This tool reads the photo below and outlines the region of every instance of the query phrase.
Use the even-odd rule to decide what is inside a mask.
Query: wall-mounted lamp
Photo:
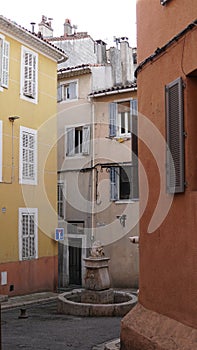
[[[9,119],[9,121],[13,123],[13,122],[21,117],[17,116],[11,116],[7,119]]]
[[[132,236],[130,237],[129,238],[130,242],[134,244],[138,244],[139,242],[139,236]]]
[[[125,214],[116,216],[117,218],[118,220],[119,218],[120,224],[124,227],[125,227],[126,217],[126,215]]]

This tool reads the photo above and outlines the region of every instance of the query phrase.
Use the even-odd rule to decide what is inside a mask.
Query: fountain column
[[[89,303],[104,304],[113,303],[114,299],[114,294],[112,289],[110,288],[111,286],[109,274],[109,262],[110,258],[106,257],[105,256],[103,248],[99,241],[94,242],[92,247],[90,256],[84,259],[85,263],[86,272],[85,277],[85,289],[82,295],[82,302]]]

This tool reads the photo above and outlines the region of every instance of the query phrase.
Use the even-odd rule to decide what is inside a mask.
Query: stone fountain
[[[93,243],[90,256],[84,259],[86,271],[85,280],[85,289],[75,289],[70,292],[65,292],[58,297],[58,312],[63,314],[81,316],[124,316],[137,302],[137,297],[133,294],[126,292],[116,291],[111,288],[109,273],[109,260],[111,259],[105,256],[103,248],[100,242],[98,241]]]

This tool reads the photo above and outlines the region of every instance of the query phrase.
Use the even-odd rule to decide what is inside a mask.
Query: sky
[[[35,31],[38,31],[38,24],[41,20],[43,14],[48,18],[53,18],[52,22],[52,26],[54,30],[54,36],[58,36],[63,35],[63,25],[66,18],[71,19],[71,24],[77,26],[77,31],[87,32],[95,40],[101,39],[111,46],[116,44],[114,42],[114,37],[128,37],[130,45],[132,47],[136,46],[136,0],[122,0],[118,2],[110,0],[99,0],[97,3],[92,0],[51,1],[47,0],[36,0],[32,1],[22,0],[4,0],[1,5],[1,12],[0,14],[31,31],[31,22],[36,22]]]

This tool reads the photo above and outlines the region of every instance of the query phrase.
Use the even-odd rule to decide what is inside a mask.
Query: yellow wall
[[[10,44],[9,75],[9,85],[8,89],[4,88],[0,93],[0,118],[3,122],[3,166],[2,183],[0,183],[0,263],[17,261],[19,259],[18,236],[18,207],[25,207],[38,208],[38,219],[39,223],[38,238],[38,257],[50,256],[57,255],[57,244],[51,239],[57,225],[56,206],[56,130],[56,98],[57,62],[39,53],[38,58],[38,103],[36,104],[26,101],[20,98],[21,43],[6,35],[0,32]],[[20,125],[26,127],[38,130],[38,185],[19,185],[19,147]],[[8,120],[9,116],[14,116],[16,115],[21,118],[14,122],[14,179],[12,184],[5,184],[5,182],[11,182],[12,165],[12,123]],[[6,212],[2,213],[2,207],[6,207]],[[32,51],[37,52],[34,48],[29,47]],[[47,121],[51,118],[50,122]]]

